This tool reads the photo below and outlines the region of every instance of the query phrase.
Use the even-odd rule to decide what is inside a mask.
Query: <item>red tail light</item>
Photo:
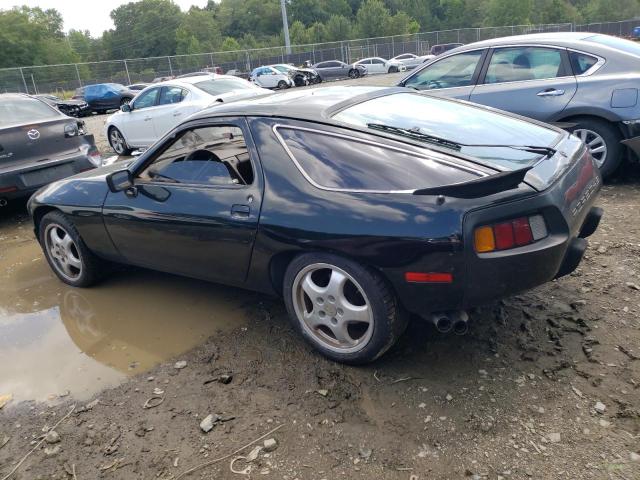
[[[474,243],[476,251],[480,253],[508,249],[530,244],[547,236],[546,224],[542,215],[534,215],[527,217],[521,217],[494,225],[482,226],[475,229],[474,236]]]

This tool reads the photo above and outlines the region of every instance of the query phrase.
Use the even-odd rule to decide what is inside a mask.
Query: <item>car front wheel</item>
[[[289,88],[289,84],[283,80],[282,80],[278,82],[277,87],[279,89],[284,89]]]
[[[39,223],[38,237],[48,263],[60,280],[75,287],[88,287],[96,282],[104,271],[104,263],[88,249],[73,224],[62,212],[53,211],[46,214]]]
[[[312,346],[325,356],[335,361],[351,364],[364,364],[375,360],[387,351],[397,340],[406,326],[406,318],[400,311],[395,295],[382,278],[375,272],[352,261],[330,254],[308,253],[295,258],[289,266],[285,274],[283,291],[288,312],[295,327]]]
[[[349,71],[348,76],[353,79],[358,78],[360,75],[360,71],[357,69],[353,69]]]
[[[606,178],[615,172],[622,160],[622,155],[621,136],[613,124],[604,120],[589,118],[580,118],[574,120],[576,125],[569,130],[585,143],[600,170],[602,176]]]
[[[111,127],[108,134],[108,138],[110,145],[115,152],[119,155],[123,155],[124,156],[129,155],[132,151],[128,146],[121,132],[115,127]]]

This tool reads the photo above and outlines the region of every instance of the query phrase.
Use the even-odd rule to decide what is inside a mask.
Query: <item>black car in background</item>
[[[146,87],[150,85],[151,84],[145,83],[137,83],[135,84],[131,84],[126,86],[126,88],[130,90],[139,91],[145,89]]]
[[[129,89],[123,85],[115,83],[103,83],[99,84],[87,85],[76,90],[73,99],[82,99],[87,102],[91,111],[101,114],[111,110],[118,110],[122,105],[127,104],[137,95],[138,91]]]
[[[430,50],[430,54],[433,55],[437,56],[442,54],[448,51],[458,47],[463,46],[463,44],[461,43],[448,43],[446,44],[441,44],[433,45]]]
[[[85,134],[83,122],[65,115],[45,102],[24,94],[0,94],[0,206],[6,205],[9,200],[29,195],[40,187],[49,183],[99,166],[102,160],[100,154],[95,145],[93,136]]]
[[[83,100],[77,99],[64,100],[54,95],[46,94],[38,94],[40,95],[35,95],[35,97],[53,106],[66,115],[74,117],[82,117],[91,114],[91,110],[87,102]]]
[[[300,90],[216,105],[196,113],[129,164],[118,163],[59,182],[35,194],[28,203],[36,232],[50,266],[61,280],[78,288],[91,285],[106,271],[101,262],[124,263],[282,295],[295,328],[319,351],[338,362],[361,363],[375,360],[394,344],[406,326],[408,312],[433,321],[440,330],[466,331],[466,309],[533,287],[574,271],[584,254],[588,237],[597,227],[602,211],[592,207],[601,184],[599,171],[583,142],[560,129],[484,107],[424,95],[402,88],[330,87]]]

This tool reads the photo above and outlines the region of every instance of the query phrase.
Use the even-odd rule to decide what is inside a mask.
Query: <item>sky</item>
[[[81,30],[90,30],[92,37],[99,37],[103,31],[114,27],[109,15],[112,10],[122,4],[129,3],[130,0],[0,0],[0,9],[9,9],[15,6],[26,5],[30,7],[39,7],[43,9],[54,8],[60,12],[64,20],[64,31],[72,29]],[[201,7],[206,6],[207,0],[172,0],[184,11],[188,10],[190,6],[195,5]]]

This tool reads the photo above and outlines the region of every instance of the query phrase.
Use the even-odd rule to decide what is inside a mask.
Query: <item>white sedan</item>
[[[412,69],[420,65],[430,59],[436,57],[433,55],[428,55],[418,56],[414,54],[410,53],[405,53],[397,56],[391,59],[391,61],[396,61],[401,63],[406,66],[408,70]]]
[[[271,66],[262,66],[253,70],[250,75],[249,80],[259,86],[264,88],[277,89],[286,89],[295,86],[293,79],[288,75]]]
[[[370,57],[358,61],[354,65],[361,65],[365,67],[367,71],[367,74],[371,74],[392,73],[406,71],[407,67],[400,62],[393,60],[389,60],[379,57]]]
[[[129,155],[133,149],[147,148],[190,115],[216,103],[264,95],[274,93],[237,77],[224,75],[205,74],[203,75],[170,80],[151,85],[140,92],[128,105],[124,105],[118,112],[108,117],[105,127],[107,138],[114,151],[120,155]]]

